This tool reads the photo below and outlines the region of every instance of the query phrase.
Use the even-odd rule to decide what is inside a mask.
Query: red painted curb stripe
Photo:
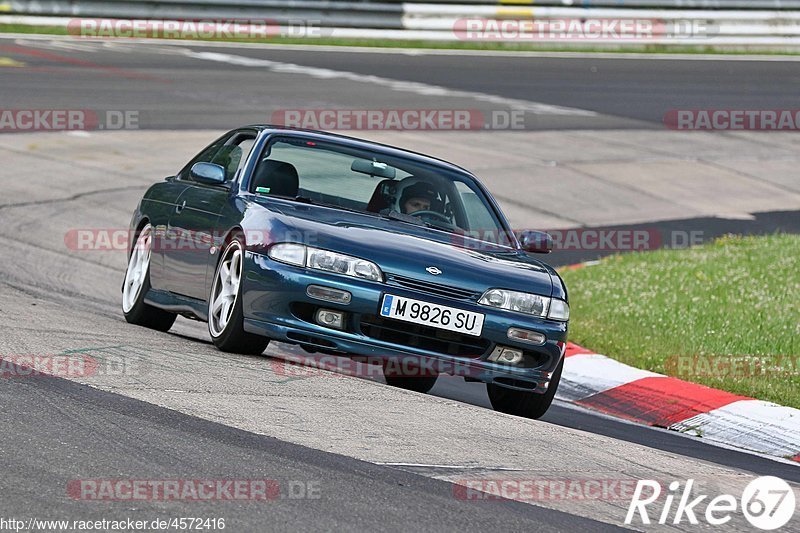
[[[797,455],[791,458],[791,460],[798,462],[800,462],[800,454]]]
[[[749,400],[750,398],[669,377],[647,377],[622,385],[580,400],[575,403],[618,417],[654,426],[665,427],[740,400]]]
[[[595,353],[576,344],[567,341],[565,352],[565,357],[568,357],[579,354],[590,354]]]
[[[0,50],[13,54],[26,55],[66,64],[73,65],[95,69],[112,75],[135,79],[142,79],[169,83],[173,80],[152,76],[142,73],[128,70],[111,66],[102,65],[88,61],[71,57],[29,48],[22,46],[15,46],[1,45]]]

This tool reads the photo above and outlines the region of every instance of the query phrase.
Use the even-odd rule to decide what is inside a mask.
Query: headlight
[[[272,246],[268,253],[269,257],[275,260],[299,266],[305,266],[309,268],[375,281],[382,281],[383,277],[380,268],[372,262],[358,258],[334,252],[305,246],[301,244],[289,243],[281,243]]]
[[[382,275],[378,266],[369,261],[329,251],[312,248],[308,247],[306,266],[310,268],[342,274],[353,277],[375,281],[382,281]]]
[[[483,294],[479,301],[480,304],[523,313],[542,317],[546,316],[550,302],[550,298],[528,293],[519,292],[501,289],[490,289]]]
[[[298,266],[304,266],[306,263],[306,246],[301,244],[285,243],[281,243],[271,246],[267,255],[274,260]]]
[[[541,317],[546,317],[554,320],[567,321],[569,317],[569,307],[565,301],[534,294],[502,289],[490,289],[485,292],[479,300],[479,304]]]
[[[562,321],[568,321],[570,314],[569,306],[566,301],[558,299],[552,298],[548,316],[550,319]]]

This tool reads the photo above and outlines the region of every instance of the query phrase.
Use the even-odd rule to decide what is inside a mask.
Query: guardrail
[[[570,1],[538,0],[535,6],[511,0],[506,3],[492,3],[476,0],[459,0],[434,2],[419,2],[307,0],[48,0],[0,0],[0,12],[6,13],[5,21],[14,20],[13,16],[41,16],[34,21],[50,24],[63,24],[65,18],[155,19],[162,20],[268,20],[279,25],[301,21],[312,22],[329,30],[323,35],[332,37],[402,39],[448,41],[519,41],[542,44],[619,46],[651,44],[707,46],[711,47],[758,46],[794,49],[800,46],[800,11],[788,8],[800,6],[800,0],[685,0],[575,0],[581,7],[562,5]],[[643,38],[596,36],[596,27],[610,27],[614,21],[632,21],[643,26],[650,24],[650,33]],[[742,4],[747,4],[748,9],[709,9]],[[768,5],[775,9],[752,9]]]
[[[10,14],[49,16],[94,17],[125,19],[171,19],[239,20],[256,19],[283,22],[304,20],[318,22],[325,27],[368,28],[403,28],[404,3],[298,0],[136,0],[0,0],[0,11]]]

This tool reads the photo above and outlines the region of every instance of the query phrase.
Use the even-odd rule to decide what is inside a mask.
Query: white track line
[[[372,84],[400,92],[406,92],[426,96],[438,96],[446,98],[465,98],[526,111],[537,115],[598,116],[596,112],[587,110],[503,97],[479,92],[456,90],[424,83],[400,80],[331,69],[307,66],[215,52],[202,52],[186,49],[183,54],[192,58],[247,67],[263,68],[278,73],[303,75],[321,79],[341,79],[363,84]]]

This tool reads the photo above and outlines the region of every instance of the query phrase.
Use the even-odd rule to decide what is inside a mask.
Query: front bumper
[[[243,290],[244,327],[246,331],[284,342],[298,344],[325,352],[366,357],[372,359],[392,360],[414,358],[425,368],[434,368],[444,373],[461,375],[470,380],[481,381],[515,389],[543,393],[548,389],[550,379],[563,356],[567,333],[567,323],[532,317],[479,305],[474,301],[446,298],[400,286],[368,281],[294,266],[274,261],[266,256],[248,251],[245,255]],[[379,330],[371,326],[378,317],[380,304],[386,293],[482,313],[485,317],[481,338],[469,339],[469,355],[430,350],[431,345],[441,348],[448,345],[450,352],[461,346],[445,333],[440,333],[445,340],[433,339],[429,342],[405,332],[413,330],[413,324],[383,319],[397,329],[389,342],[374,333]],[[320,285],[350,292],[353,296],[348,304],[338,304],[312,298],[305,293],[308,285]],[[347,313],[345,330],[338,330],[319,325],[312,319],[317,308],[333,309]],[[523,362],[515,366],[495,363],[487,360],[497,345],[519,348],[524,352]],[[536,346],[508,339],[507,332],[510,327],[522,328],[542,333],[547,337],[544,344]]]

